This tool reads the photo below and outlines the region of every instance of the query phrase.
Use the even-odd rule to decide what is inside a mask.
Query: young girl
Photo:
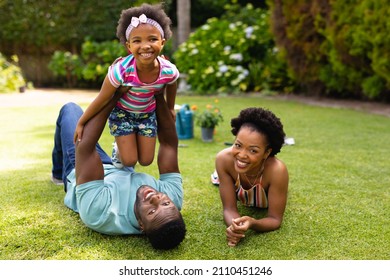
[[[174,108],[179,72],[174,64],[159,56],[167,39],[171,37],[172,33],[170,29],[171,21],[164,11],[161,4],[154,5],[144,4],[142,6],[130,8],[122,11],[117,28],[117,36],[131,54],[116,61],[109,69],[102,86],[99,94],[86,110],[77,124],[74,141],[82,141],[83,126],[110,101],[119,86],[129,87],[128,91],[124,93],[111,113],[109,119],[110,132],[115,138],[112,160],[114,165],[120,168],[124,166],[133,166],[137,163],[146,166],[153,162],[155,151],[157,124],[155,113],[156,103],[153,95],[165,89],[167,102],[173,118],[175,118]]]

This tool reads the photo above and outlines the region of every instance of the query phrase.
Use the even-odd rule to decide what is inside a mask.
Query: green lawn
[[[66,208],[63,203],[64,192],[62,188],[51,184],[50,177],[54,125],[60,106],[13,108],[2,108],[0,128],[0,260],[39,260],[48,259],[101,260],[146,259],[161,260],[230,260],[234,259],[297,260],[390,260],[390,151],[390,118],[344,109],[318,107],[287,101],[252,96],[247,98],[239,97],[218,97],[225,120],[217,129],[214,143],[203,143],[200,138],[200,128],[194,127],[194,139],[180,141],[179,160],[184,182],[184,203],[182,212],[187,224],[188,234],[179,248],[166,252],[155,251],[143,236],[107,236],[91,231],[83,225],[77,214]],[[290,175],[289,196],[284,221],[280,230],[264,234],[249,232],[236,248],[227,247],[218,189],[210,183],[210,174],[213,170],[215,154],[234,138],[230,133],[230,118],[237,115],[239,110],[250,106],[261,106],[273,110],[282,120],[287,136],[295,139],[296,145],[285,146],[279,156],[288,166]],[[177,103],[203,106],[214,101],[214,97],[178,96]],[[101,139],[103,147],[110,153],[112,139],[107,129]],[[262,217],[266,212],[240,207],[242,213]],[[157,168],[155,164],[148,167],[137,169],[157,175]]]

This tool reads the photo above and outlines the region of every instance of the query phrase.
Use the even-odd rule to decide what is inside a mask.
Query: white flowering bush
[[[193,91],[202,93],[233,92],[255,91],[275,86],[273,72],[286,69],[283,62],[278,58],[276,49],[269,29],[268,12],[260,9],[255,9],[249,4],[245,9],[240,9],[238,13],[227,12],[225,17],[220,19],[214,18],[209,19],[206,24],[202,26],[192,33],[187,41],[180,45],[174,55],[175,62],[181,72],[187,74],[187,81]]]

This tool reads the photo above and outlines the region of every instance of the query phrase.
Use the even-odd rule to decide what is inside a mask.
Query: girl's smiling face
[[[148,65],[152,64],[159,55],[162,50],[165,43],[165,39],[163,39],[161,34],[157,28],[152,25],[148,24],[141,24],[137,27],[133,28],[126,43],[128,49],[134,56],[137,62],[137,66],[140,65]]]

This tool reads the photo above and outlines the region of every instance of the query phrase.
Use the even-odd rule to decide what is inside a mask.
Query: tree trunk
[[[177,0],[177,46],[184,42],[188,39],[191,29],[191,13],[190,15],[191,8],[191,4],[190,0]]]

